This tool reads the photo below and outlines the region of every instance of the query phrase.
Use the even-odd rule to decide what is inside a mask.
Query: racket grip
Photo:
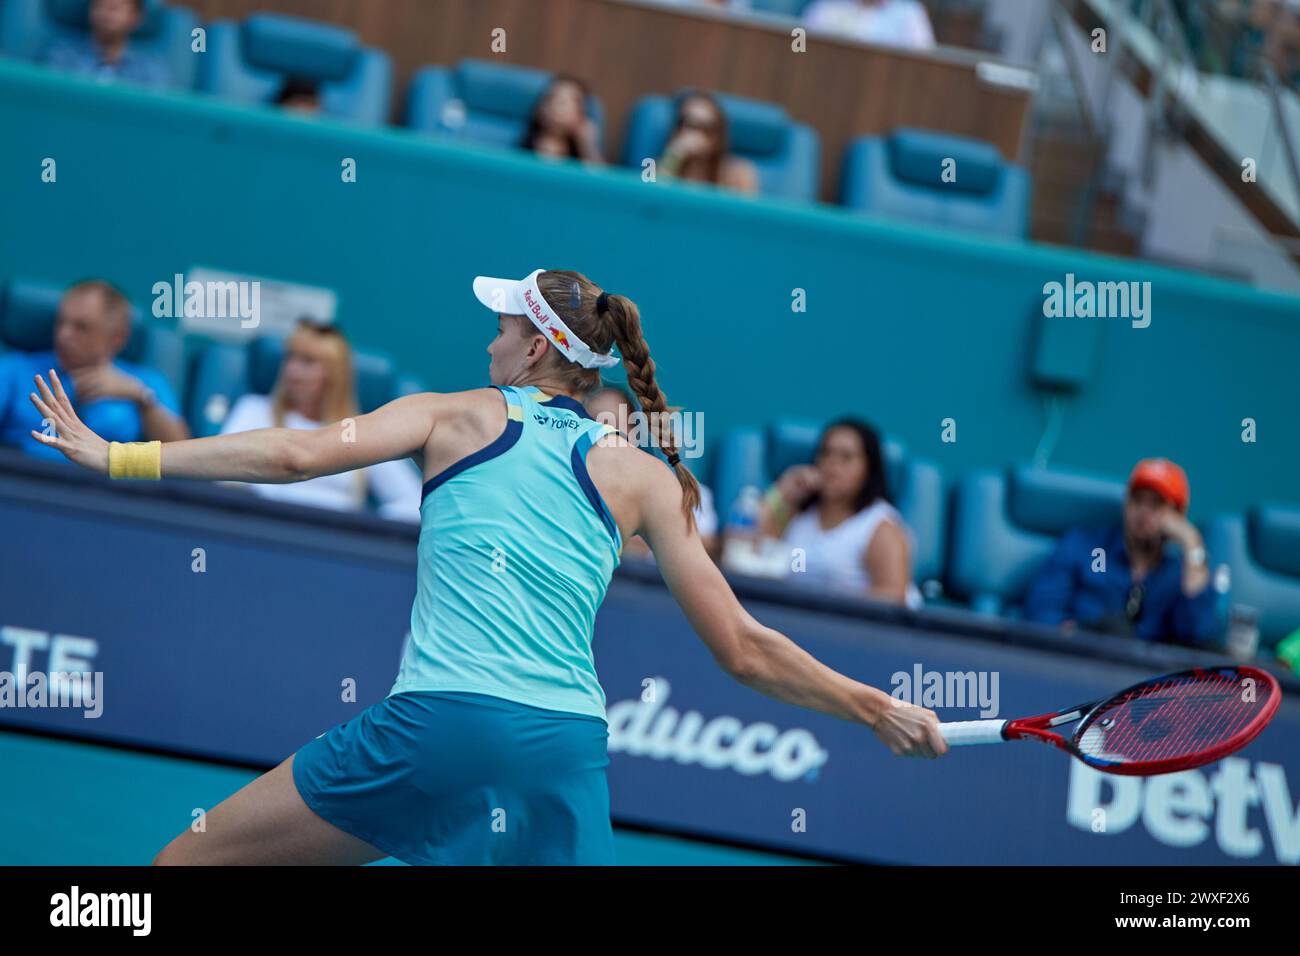
[[[940,723],[939,729],[945,741],[951,746],[1004,743],[1002,733],[1007,723],[1007,720],[988,719],[980,720]]]

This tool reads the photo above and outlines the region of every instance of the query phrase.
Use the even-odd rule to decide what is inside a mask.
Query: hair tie
[[[596,307],[597,315],[600,316],[607,312],[609,308],[608,302],[609,296],[608,292],[602,291],[596,301]]]
[[[674,452],[667,457],[668,464],[674,468],[681,462],[678,453]]]

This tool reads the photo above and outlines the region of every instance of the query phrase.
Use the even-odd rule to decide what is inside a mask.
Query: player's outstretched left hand
[[[34,378],[40,395],[33,391],[29,397],[43,418],[47,431],[32,430],[31,435],[43,444],[58,449],[71,461],[97,472],[108,473],[108,443],[84,424],[76,413],[55,371],[50,369],[50,385],[39,374]],[[52,425],[53,433],[46,433]]]

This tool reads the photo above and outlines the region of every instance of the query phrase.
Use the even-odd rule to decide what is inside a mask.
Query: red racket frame
[[[1281,702],[1281,688],[1274,676],[1258,668],[1247,666],[1231,666],[1215,668],[1195,668],[1142,681],[1104,699],[1055,712],[1009,721],[1001,733],[1006,740],[1033,739],[1049,743],[1067,752],[1098,770],[1121,775],[1146,776],[1191,769],[1211,763],[1240,749],[1255,739],[1275,714]],[[1183,756],[1151,761],[1139,761],[1123,763],[1099,763],[1083,754],[1073,741],[1046,728],[1078,720],[1078,730],[1088,725],[1088,719],[1095,710],[1138,689],[1165,681],[1192,676],[1202,677],[1226,670],[1235,670],[1239,676],[1256,679],[1258,688],[1267,688],[1268,694],[1263,707],[1248,724],[1230,738],[1206,750]]]

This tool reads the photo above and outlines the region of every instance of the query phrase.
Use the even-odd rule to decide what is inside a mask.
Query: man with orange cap
[[[1200,533],[1185,516],[1191,495],[1187,478],[1180,466],[1166,459],[1145,459],[1137,464],[1130,477],[1121,521],[1106,529],[1075,529],[1067,533],[1030,583],[1023,607],[1026,620],[1055,625],[1129,634],[1142,639],[1203,646],[1215,643],[1223,632],[1214,589],[1210,588],[1207,556]]]

